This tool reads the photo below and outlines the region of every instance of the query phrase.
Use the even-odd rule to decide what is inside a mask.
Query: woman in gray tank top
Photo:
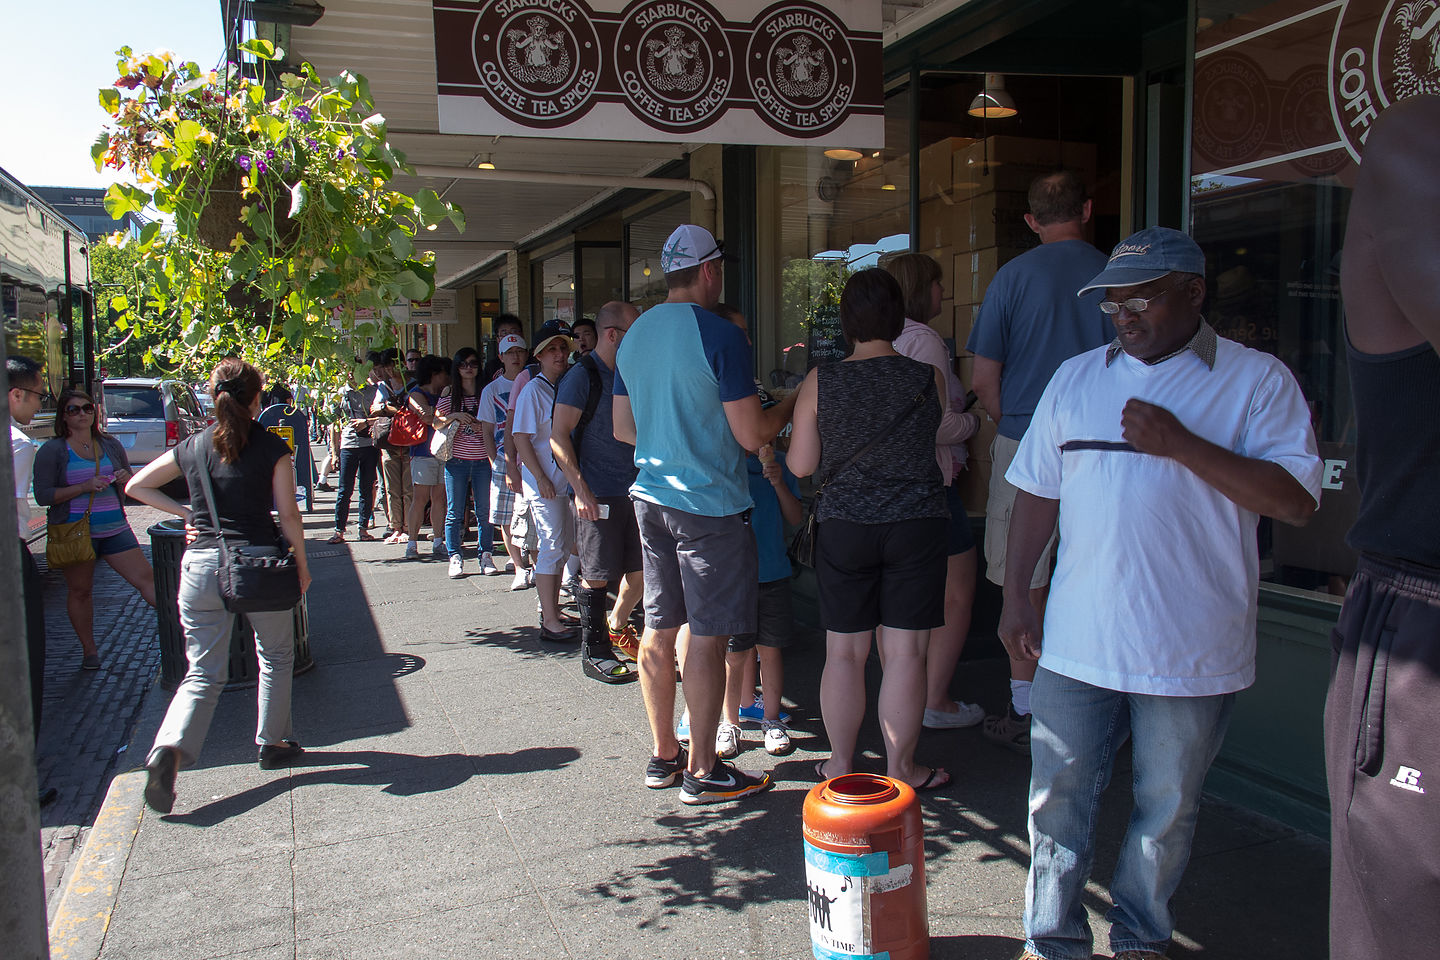
[[[877,637],[884,669],[877,707],[886,750],[888,775],[923,791],[949,783],[945,770],[915,764],[913,756],[925,706],[927,648],[931,629],[942,626],[949,513],[934,444],[945,401],[944,385],[934,367],[896,354],[891,342],[904,325],[900,286],[886,271],[871,268],[855,273],[847,283],[840,304],[841,326],[854,351],[848,359],[810,371],[797,397],[788,465],[799,476],[815,473],[820,483],[816,567],[822,621],[827,631],[827,657],[821,684],[822,716],[832,748],[831,757],[816,767],[822,779],[850,772],[866,702],[864,671],[873,635]]]

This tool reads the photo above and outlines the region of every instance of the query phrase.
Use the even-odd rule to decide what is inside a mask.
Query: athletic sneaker
[[[497,574],[498,570],[495,565],[491,553],[487,552],[482,552],[479,563],[480,569],[480,574],[484,576],[491,576]]]
[[[751,707],[742,706],[738,710],[739,719],[743,722],[748,721],[759,722],[764,720],[765,714],[765,705],[762,697],[756,696]],[[788,723],[791,718],[789,713],[783,711],[779,712],[779,720],[783,723]]]
[[[1031,714],[1021,716],[1015,712],[1013,705],[1008,705],[1004,714],[996,716],[988,716],[984,719],[982,731],[985,738],[1017,753],[1028,756],[1030,752]]]
[[[731,801],[766,790],[774,784],[768,773],[743,771],[721,761],[717,761],[716,765],[705,778],[694,777],[688,770],[683,773],[680,800],[690,805]]]
[[[515,570],[515,574],[509,587],[510,591],[520,591],[526,589],[530,584],[524,569]]]
[[[764,732],[764,743],[766,752],[771,755],[781,755],[789,751],[792,745],[787,727],[783,721],[777,721],[764,720],[761,725]]]
[[[717,755],[723,759],[728,759],[737,756],[740,750],[741,732],[738,726],[722,719],[719,723],[716,732],[715,747]]]
[[[404,555],[405,559],[418,559],[419,555],[418,548],[418,541],[410,540],[406,546]]]
[[[647,764],[645,776],[645,785],[652,789],[662,789],[673,785],[683,776],[688,759],[687,752],[682,744],[675,758],[671,760],[665,760],[658,757],[651,757]]]
[[[464,566],[463,556],[457,552],[450,557],[449,563],[448,574],[451,579],[457,579],[464,575],[463,565]]]
[[[432,543],[432,555],[438,558],[446,558],[449,554],[443,538],[438,536],[433,538]]]
[[[956,701],[957,708],[955,712],[925,709],[923,716],[923,726],[928,729],[956,729],[972,727],[980,724],[987,718],[984,709],[979,705]]]

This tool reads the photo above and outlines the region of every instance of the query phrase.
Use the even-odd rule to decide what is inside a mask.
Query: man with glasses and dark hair
[[[614,685],[638,679],[638,673],[617,656],[616,645],[630,658],[638,654],[638,641],[628,620],[643,591],[640,537],[628,491],[637,476],[633,445],[614,438],[613,394],[615,358],[623,337],[640,313],[632,303],[613,301],[602,306],[593,325],[598,328],[593,350],[583,354],[565,375],[557,388],[550,442],[556,461],[570,483],[576,513],[581,585],[576,599],[581,618],[582,664],[584,675]],[[617,601],[607,615],[608,589],[611,582],[617,583]]]
[[[10,431],[19,537],[22,559],[22,569],[34,730],[37,740],[41,720],[46,649],[43,591],[38,569],[26,543],[30,513],[29,498],[36,448],[21,427],[29,424],[42,405],[45,395],[42,365],[29,357],[14,355],[7,357],[8,399],[11,422]]]
[[[1030,187],[1026,226],[1039,237],[1042,244],[1001,266],[988,288],[966,348],[974,354],[974,391],[998,428],[990,449],[992,463],[987,501],[984,549],[987,579],[1003,587],[1007,570],[1006,543],[1016,489],[1004,479],[1044,388],[1062,361],[1108,342],[1113,336],[1113,325],[1095,307],[1099,294],[1077,299],[1072,292],[1104,266],[1106,256],[1084,239],[1093,206],[1084,185],[1073,172],[1063,171],[1035,178]],[[1030,741],[1030,688],[1035,669],[1032,662],[1011,660],[1011,700],[1006,710],[982,721],[985,737],[1020,754],[1028,753]],[[1032,601],[1043,611],[1055,546],[1054,536],[1031,577]]]
[[[1093,955],[1085,901],[1099,799],[1121,745],[1131,740],[1134,806],[1111,885],[1110,945],[1118,960],[1160,960],[1174,931],[1170,904],[1187,864],[1204,780],[1224,737],[1236,693],[1254,682],[1259,558],[1256,535],[1260,515],[1302,526],[1318,507],[1322,469],[1304,396],[1281,360],[1219,336],[1200,314],[1206,293],[1204,252],[1183,232],[1152,226],[1118,244],[1104,269],[1079,291],[1104,290],[1101,311],[1114,318],[1114,341],[1064,362],[1044,390],[1006,478],[1019,489],[1011,521],[1000,635],[1012,659],[1035,661],[1029,827],[1032,852],[1024,917],[1026,960],[1072,960]],[[1043,620],[1030,595],[1031,577],[1059,519],[1061,533],[1058,560]]]
[[[684,223],[669,236],[660,254],[669,292],[666,302],[647,310],[631,328],[618,352],[613,405],[615,438],[635,445],[636,482],[630,487],[643,547],[646,624],[640,659],[641,684],[653,738],[653,752],[644,775],[647,787],[662,788],[681,782],[681,802],[699,804],[738,799],[770,787],[769,774],[739,771],[718,758],[714,743],[724,695],[726,644],[730,636],[756,632],[758,559],[748,517],[753,504],[749,491],[746,452],[769,442],[790,419],[795,395],[765,410],[756,392],[750,348],[743,332],[715,312],[723,287],[723,249],[706,228]],[[682,679],[691,722],[691,747],[688,757],[674,733],[675,647],[680,628],[688,623],[690,637]]]

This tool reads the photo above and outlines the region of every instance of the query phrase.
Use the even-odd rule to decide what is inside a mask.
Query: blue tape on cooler
[[[882,852],[860,855],[850,855],[834,853],[823,850],[805,840],[804,847],[805,859],[807,863],[823,871],[842,876],[859,877],[886,876],[890,870],[888,854]]]
[[[887,951],[875,954],[856,954],[836,952],[812,943],[812,952],[816,960],[890,960],[890,953]]]

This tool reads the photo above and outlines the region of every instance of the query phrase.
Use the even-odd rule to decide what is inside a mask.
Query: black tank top
[[[890,523],[913,519],[949,517],[942,477],[935,456],[935,437],[941,418],[940,402],[932,390],[929,398],[862,457],[834,477],[817,506],[817,520],[839,519],[862,524]],[[898,355],[821,365],[817,373],[817,413],[822,455],[816,477],[823,481],[912,402],[934,377],[934,367]]]
[[[1440,356],[1428,342],[1400,352],[1380,355],[1362,354],[1346,342],[1357,426],[1356,471],[1362,497],[1358,515],[1346,541],[1357,550],[1440,569]]]

